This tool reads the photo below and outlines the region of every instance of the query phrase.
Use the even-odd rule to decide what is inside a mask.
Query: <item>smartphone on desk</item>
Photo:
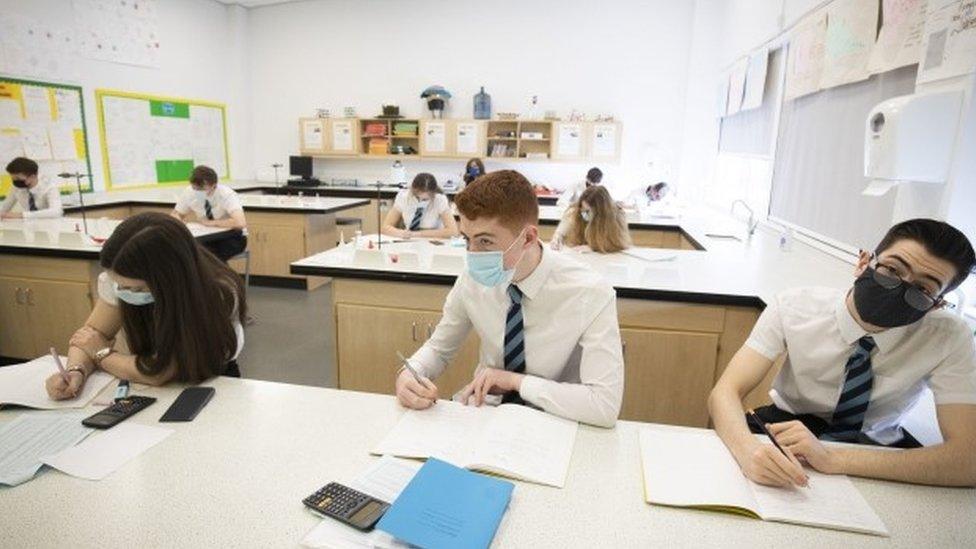
[[[190,387],[183,390],[174,402],[158,421],[163,422],[185,422],[192,421],[206,405],[215,393],[214,387]]]

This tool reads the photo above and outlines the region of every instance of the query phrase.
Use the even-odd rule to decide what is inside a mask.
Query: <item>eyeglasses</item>
[[[937,306],[942,305],[954,308],[954,305],[945,301],[941,294],[932,297],[925,289],[908,282],[901,278],[895,268],[879,262],[878,258],[874,257],[869,265],[873,280],[885,289],[892,290],[898,288],[903,285],[907,286],[904,295],[904,299],[907,304],[918,311],[928,311]]]

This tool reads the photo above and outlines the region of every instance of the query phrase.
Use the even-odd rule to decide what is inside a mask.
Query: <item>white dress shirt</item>
[[[522,308],[524,327],[526,368],[519,395],[526,401],[552,414],[600,426],[612,427],[619,414],[623,395],[624,368],[614,289],[594,271],[566,255],[555,253],[543,248],[541,262],[531,274],[517,284],[523,295]],[[420,365],[420,373],[432,379],[441,374],[473,328],[480,338],[479,366],[504,368],[503,346],[506,315],[511,302],[507,294],[507,285],[490,288],[484,287],[465,272],[460,275],[445,302],[442,319],[431,337],[412,357],[412,363]]]
[[[777,407],[795,414],[813,414],[829,422],[836,406],[845,380],[845,367],[858,339],[868,334],[854,319],[846,305],[847,290],[823,288],[799,288],[783,292],[764,310],[746,343],[748,347],[773,361],[785,351],[788,358],[774,381],[770,396]],[[888,329],[872,335],[877,347],[871,358],[874,381],[862,431],[880,444],[892,444],[901,439],[902,433],[899,427],[903,417],[917,401],[927,385],[933,391],[936,404],[976,404],[976,351],[972,332],[963,320],[945,311],[933,311],[912,325]]]
[[[217,184],[212,195],[205,199],[199,198],[192,187],[188,187],[178,196],[175,209],[180,215],[185,215],[191,211],[200,219],[206,219],[205,201],[210,201],[213,216],[215,220],[227,219],[232,214],[243,209],[238,194],[231,188],[223,184]]]
[[[441,229],[444,225],[441,217],[443,213],[451,211],[451,207],[446,196],[441,193],[434,193],[420,219],[420,230]],[[400,211],[403,219],[404,228],[408,230],[420,202],[409,188],[398,192],[394,202],[394,207]]]
[[[12,186],[9,193],[0,205],[0,213],[6,213],[13,209],[14,205],[19,205],[25,219],[32,219],[55,218],[63,216],[63,209],[60,194],[60,189],[52,183],[39,179],[37,184],[32,189],[23,189]],[[29,201],[30,196],[34,196],[36,211],[30,211]]]

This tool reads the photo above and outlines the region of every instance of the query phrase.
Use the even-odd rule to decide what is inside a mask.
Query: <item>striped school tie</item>
[[[416,231],[420,229],[420,225],[421,219],[424,213],[424,208],[417,208],[409,226],[409,231]]]
[[[213,212],[212,210],[212,206],[209,200],[205,200],[205,214],[207,219],[209,220],[213,220],[214,218]]]
[[[854,442],[859,439],[866,412],[868,408],[873,384],[873,376],[871,360],[871,351],[877,346],[871,336],[864,336],[858,340],[853,353],[847,361],[845,379],[842,391],[828,428],[819,438],[826,440]]]
[[[34,195],[28,192],[28,201],[29,211],[37,211],[37,208],[35,199]]]
[[[516,285],[511,284],[507,291],[512,303],[507,311],[504,341],[504,366],[506,370],[518,373],[524,373],[526,367],[524,339],[524,327],[522,309],[522,302],[523,294]],[[516,390],[504,395],[503,402],[510,403],[525,404]]]

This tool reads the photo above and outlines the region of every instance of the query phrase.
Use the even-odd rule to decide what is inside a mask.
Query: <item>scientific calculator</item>
[[[323,516],[335,519],[362,531],[370,531],[390,506],[389,504],[336,482],[331,482],[303,500],[304,504],[314,512]]]

